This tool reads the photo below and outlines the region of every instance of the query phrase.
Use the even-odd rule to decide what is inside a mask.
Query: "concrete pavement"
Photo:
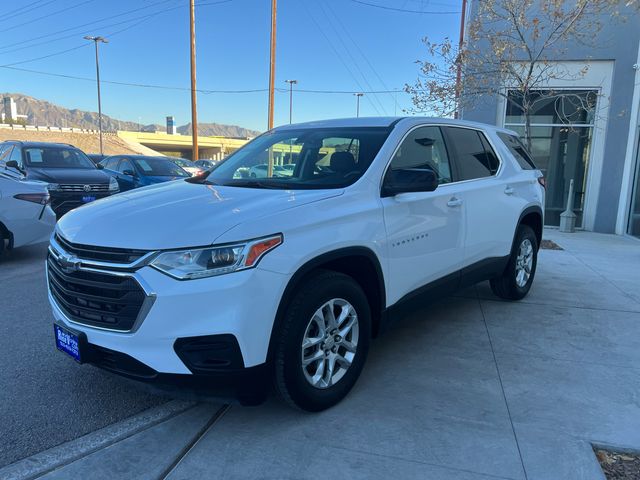
[[[108,448],[118,450],[117,461],[127,468],[115,467],[114,456],[100,450],[58,469],[52,478],[69,478],[90,472],[111,472],[111,478],[167,478],[174,480],[201,478],[339,478],[520,479],[604,479],[591,448],[593,443],[640,451],[640,242],[631,239],[587,233],[563,234],[550,230],[544,236],[557,242],[565,251],[541,251],[538,273],[530,297],[514,304],[497,300],[484,283],[413,314],[373,344],[362,378],[345,402],[321,414],[307,414],[291,410],[274,399],[257,408],[232,407],[221,411],[218,405],[198,405],[184,413],[192,420],[161,423],[129,439],[125,449],[117,443]],[[174,455],[169,465],[159,457]]]

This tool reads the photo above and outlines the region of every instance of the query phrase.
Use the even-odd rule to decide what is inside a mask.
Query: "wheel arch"
[[[517,226],[524,225],[530,226],[535,233],[538,245],[538,249],[540,249],[544,225],[543,222],[543,216],[542,207],[534,205],[524,209],[519,218]],[[515,241],[515,236],[517,232],[517,227],[514,236],[514,243]]]
[[[274,352],[274,338],[280,327],[287,306],[296,290],[310,274],[318,270],[325,269],[343,273],[353,278],[361,287],[367,296],[371,307],[372,321],[372,333],[374,337],[378,334],[382,317],[382,313],[386,307],[386,292],[383,273],[379,259],[373,251],[366,247],[346,247],[321,254],[303,264],[293,275],[289,281],[280,300],[272,329],[267,357],[267,361],[272,361]]]
[[[12,249],[13,247],[14,241],[14,237],[11,231],[5,226],[3,222],[0,221],[0,242],[4,239],[8,239],[8,249]]]

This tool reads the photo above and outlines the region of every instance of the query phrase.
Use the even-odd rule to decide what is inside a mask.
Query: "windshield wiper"
[[[223,184],[224,186],[235,187],[261,188],[268,189],[275,189],[290,188],[289,184],[281,183],[276,183],[269,181],[267,182],[259,180],[250,179],[248,180],[234,180]]]
[[[189,177],[185,178],[185,182],[192,183],[192,184],[211,185],[218,185],[218,184],[209,180],[208,180],[206,176],[192,176],[194,177]]]

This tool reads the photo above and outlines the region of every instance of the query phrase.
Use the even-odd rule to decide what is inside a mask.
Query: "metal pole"
[[[95,50],[96,75],[97,87],[98,111],[99,135],[99,142],[100,154],[103,155],[103,133],[102,124],[101,101],[100,76],[99,61],[98,43],[108,43],[108,40],[100,36],[85,36],[84,39],[89,40],[94,42]]]
[[[357,100],[357,107],[356,116],[359,117],[360,105],[360,97],[361,97],[365,94],[361,93],[355,93],[354,95],[356,96]]]
[[[297,80],[285,80],[286,83],[289,83],[290,87],[289,96],[289,122],[291,125],[292,121],[292,103],[293,85],[298,84]]]
[[[195,0],[190,0],[190,47],[191,69],[191,102],[192,124],[192,160],[197,161],[199,157],[198,138],[198,125],[197,116],[196,93],[196,50],[195,27]]]
[[[456,103],[456,109],[454,113],[454,118],[458,118],[460,113],[459,100],[461,93],[462,71],[462,66],[461,61],[460,55],[458,58],[457,66],[456,79],[456,89],[455,93]],[[459,39],[459,54],[461,54],[463,48],[464,40],[465,20],[467,4],[467,0],[462,0],[462,7],[460,28]]]

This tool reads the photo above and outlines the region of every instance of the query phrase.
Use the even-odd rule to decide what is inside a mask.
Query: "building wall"
[[[609,112],[600,135],[604,134],[604,147],[601,159],[592,159],[592,164],[601,162],[602,167],[598,184],[598,192],[588,191],[587,195],[598,198],[593,222],[590,226],[594,231],[610,233],[615,233],[623,179],[626,161],[630,161],[627,149],[630,136],[635,137],[635,132],[630,130],[631,121],[632,101],[635,85],[636,71],[633,66],[637,62],[640,45],[640,12],[622,21],[607,18],[603,20],[603,27],[598,36],[598,47],[594,48],[577,44],[565,45],[566,51],[555,60],[562,62],[575,61],[585,62],[603,60],[613,62],[612,86],[610,97],[605,99],[609,104]],[[501,103],[498,96],[486,96],[473,107],[463,110],[462,118],[493,124],[499,124],[503,121]],[[469,17],[474,18],[476,1],[472,0]]]

